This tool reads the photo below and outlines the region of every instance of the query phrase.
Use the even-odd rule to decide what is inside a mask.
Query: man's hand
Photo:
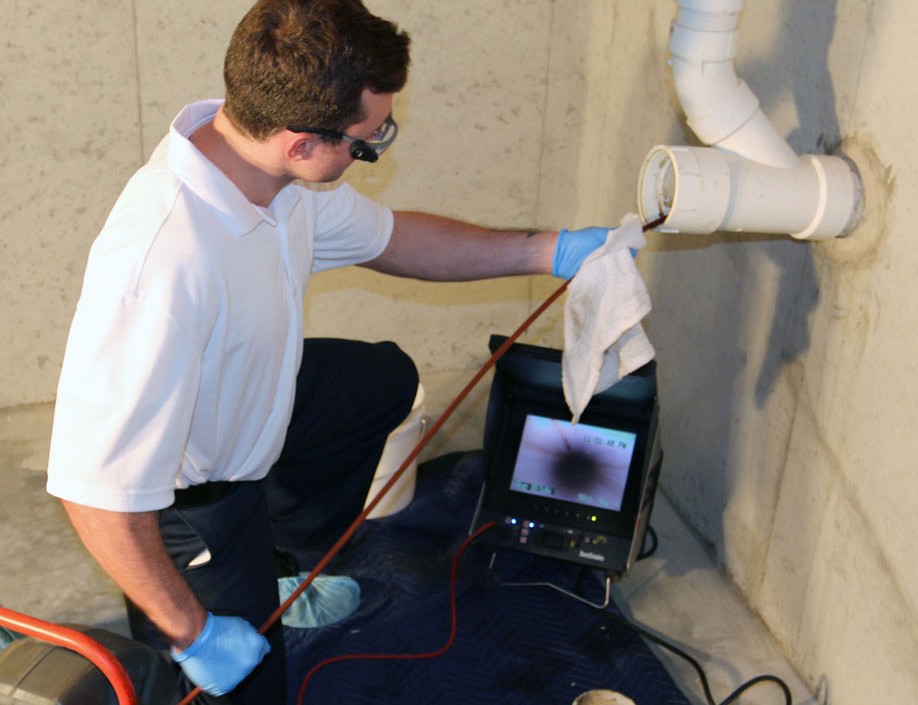
[[[204,628],[192,644],[182,651],[172,650],[172,658],[179,665],[190,680],[208,694],[219,696],[232,691],[262,660],[270,650],[267,640],[250,624],[242,618],[229,616],[216,616],[209,613]]]
[[[552,275],[568,280],[576,274],[584,260],[594,251],[604,244],[610,228],[594,227],[590,227],[577,230],[560,230],[552,262]]]

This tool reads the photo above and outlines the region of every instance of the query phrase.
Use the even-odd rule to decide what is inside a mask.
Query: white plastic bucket
[[[620,693],[609,690],[592,690],[584,693],[579,696],[573,701],[572,705],[635,705],[634,701]]]
[[[364,505],[366,507],[399,469],[404,461],[422,438],[426,425],[424,414],[424,387],[419,384],[413,407],[404,421],[390,433],[386,443]],[[417,458],[415,458],[399,479],[368,515],[370,519],[384,517],[404,509],[414,499],[417,470]]]

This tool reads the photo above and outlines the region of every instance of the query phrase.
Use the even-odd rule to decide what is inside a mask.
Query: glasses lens
[[[388,148],[394,141],[398,132],[398,125],[390,115],[386,120],[370,137],[367,142],[377,154],[380,154]]]

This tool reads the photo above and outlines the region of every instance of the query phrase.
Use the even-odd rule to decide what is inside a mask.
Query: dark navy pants
[[[361,512],[388,434],[409,414],[419,382],[413,361],[391,342],[374,344],[330,339],[307,339],[297,383],[295,407],[282,454],[264,481],[215,484],[177,493],[176,504],[160,513],[160,526],[168,552],[207,610],[220,614],[241,615],[258,628],[279,605],[274,554],[275,546],[301,555],[326,551]],[[282,632],[280,622],[266,634],[273,650],[247,680],[226,697],[201,696],[195,703],[230,703],[241,705],[285,705],[287,690]],[[162,649],[164,640],[136,608],[128,604],[133,637]],[[206,548],[211,553],[208,562],[188,567]]]

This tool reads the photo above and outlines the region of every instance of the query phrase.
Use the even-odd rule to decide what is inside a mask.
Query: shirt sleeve
[[[391,210],[362,195],[347,183],[342,183],[339,187],[317,194],[319,209],[314,246],[313,271],[317,272],[339,267],[367,262],[380,255],[389,243],[394,224],[394,217]]]
[[[132,293],[106,297],[98,295],[80,301],[70,331],[58,391],[50,451],[47,488],[50,494],[76,503],[114,511],[151,511],[168,506],[173,502],[175,481],[183,461],[200,375],[200,351],[193,337],[156,305]]]

